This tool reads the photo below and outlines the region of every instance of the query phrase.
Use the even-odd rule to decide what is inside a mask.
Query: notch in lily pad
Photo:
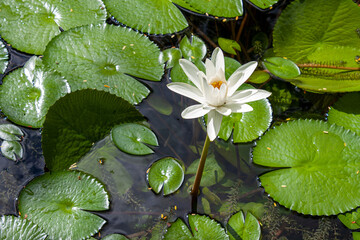
[[[154,132],[149,128],[143,125],[135,123],[127,123],[118,125],[113,128],[111,132],[112,139],[115,145],[122,151],[130,154],[137,155],[146,155],[155,152],[149,147],[146,144],[154,146],[158,146],[158,141],[156,136]]]
[[[232,216],[229,220],[227,224],[227,233],[229,234],[230,240],[235,240],[239,239],[246,240],[259,240],[261,236],[261,230],[260,225],[257,219],[249,212],[247,212],[246,217],[245,219],[243,212],[241,211]]]
[[[164,195],[168,195],[178,190],[182,184],[184,179],[184,170],[182,166],[176,158],[167,157],[154,162],[150,167],[147,172],[147,179],[150,186],[155,193],[159,194],[162,188]]]
[[[283,79],[292,79],[298,77],[301,73],[299,67],[292,61],[286,58],[278,57],[271,57],[263,60],[263,65],[268,71],[274,75]]]

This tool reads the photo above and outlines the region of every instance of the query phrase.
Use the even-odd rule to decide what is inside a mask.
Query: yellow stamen
[[[210,84],[215,88],[221,89],[220,88],[223,83],[222,81],[215,81]]]

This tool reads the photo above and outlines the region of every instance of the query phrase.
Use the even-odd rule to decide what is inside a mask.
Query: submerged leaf
[[[42,147],[47,167],[53,171],[57,171],[67,169],[89,151],[94,143],[104,138],[115,125],[127,122],[134,122],[143,120],[141,114],[130,104],[124,100],[109,93],[101,91],[87,89],[74,92],[67,95],[59,100],[49,109],[44,125],[42,136]]]
[[[134,123],[126,123],[114,127],[111,132],[112,139],[116,146],[121,150],[127,153],[135,155],[145,155],[153,153],[153,150],[146,145],[145,144],[154,146],[158,146],[158,143],[156,135],[150,129],[143,125]]]
[[[60,172],[47,173],[31,181],[21,192],[19,198],[19,210],[23,216],[35,223],[45,231],[51,239],[70,239],[74,240],[87,238],[99,231],[106,221],[96,215],[87,211],[100,211],[109,209],[109,198],[103,185],[94,178],[79,172],[70,172],[64,171]]]
[[[76,0],[78,1],[66,0],[61,1],[55,0],[48,0],[44,2],[41,0],[21,1],[15,0],[2,0],[0,3],[0,33],[5,40],[18,50],[33,54],[39,55],[43,53],[46,46],[53,37],[61,33],[61,29],[66,30],[79,26],[104,22],[106,19],[106,10],[101,0]]]
[[[120,22],[132,28],[151,34],[165,34],[178,32],[188,27],[187,21],[178,8],[169,0],[103,0],[109,12]]]
[[[141,34],[126,28],[112,25],[95,25],[80,27],[64,32],[52,40],[49,44],[44,54],[44,63],[49,66],[55,69],[65,76],[71,87],[72,91],[88,88],[107,91],[123,98],[133,104],[141,102],[149,93],[149,89],[143,84],[133,77],[142,78],[153,81],[160,81],[164,71],[163,66],[159,61],[160,49],[146,37]]]
[[[8,215],[10,216],[1,216],[0,221],[0,239],[9,239],[17,240],[15,239],[28,240],[42,240],[46,239],[47,235],[37,226],[28,220],[13,216]]]
[[[23,151],[22,147],[20,143],[15,141],[3,141],[1,145],[1,151],[4,156],[9,159],[15,161],[19,158],[22,158],[23,156]]]
[[[168,195],[178,190],[182,184],[184,179],[184,171],[180,163],[176,159],[169,157],[158,160],[152,164],[148,171],[147,178],[150,186],[155,193],[160,193],[161,189],[164,188],[164,195]]]
[[[360,176],[359,172],[360,156],[360,137],[349,131],[336,125],[331,125],[323,121],[299,120],[286,123],[269,131],[258,141],[253,153],[253,159],[254,163],[268,167],[281,168],[264,174],[260,176],[261,183],[267,193],[275,200],[286,207],[304,214],[319,215],[332,215],[348,211],[360,205]]]
[[[3,79],[3,83],[0,87],[0,106],[4,114],[12,121],[20,125],[37,128],[42,127],[48,108],[52,105],[61,97],[70,92],[70,88],[66,80],[59,74],[46,68],[38,57],[34,56],[28,60],[28,61],[23,68],[16,69]]]

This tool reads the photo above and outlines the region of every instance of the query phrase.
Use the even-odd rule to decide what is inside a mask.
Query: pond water
[[[150,88],[152,92],[149,97],[136,107],[145,116],[159,140],[159,147],[155,147],[155,153],[146,157],[132,156],[113,148],[112,143],[106,139],[95,144],[92,153],[99,149],[108,147],[111,155],[124,166],[123,172],[116,172],[120,182],[124,181],[122,188],[104,176],[101,180],[109,189],[111,196],[110,210],[96,213],[108,221],[95,237],[97,238],[113,233],[125,234],[130,238],[146,238],[159,239],[168,222],[172,222],[178,217],[186,218],[187,214],[191,213],[191,199],[189,193],[190,186],[187,180],[193,175],[185,175],[184,183],[177,193],[165,197],[161,194],[157,195],[148,188],[145,172],[155,160],[169,156],[182,160],[187,168],[194,160],[199,159],[205,136],[203,119],[187,120],[181,118],[180,112],[193,102],[168,90],[166,84],[170,82],[168,70],[160,83],[140,80]],[[214,155],[220,167],[215,173],[216,184],[207,187],[206,195],[202,192],[198,199],[198,213],[208,214],[223,224],[234,211],[242,209],[254,211],[262,224],[262,239],[352,239],[350,231],[342,225],[336,216],[324,217],[314,217],[302,215],[285,208],[270,199],[259,185],[258,176],[270,170],[252,163],[251,152],[256,143],[236,144],[218,139],[211,145],[209,156]],[[25,135],[21,143],[24,149],[25,154],[22,160],[14,162],[0,156],[0,214],[18,214],[16,207],[16,200],[20,191],[31,179],[44,173],[45,166],[41,148],[41,130],[21,127]],[[274,103],[273,126],[277,125],[289,118],[297,118],[306,115],[315,118],[324,118],[327,106],[336,99],[336,95],[321,95],[306,93],[290,84],[277,80],[272,80],[267,86],[287,90],[294,99],[284,112]],[[237,33],[231,31],[236,23],[223,23],[199,16],[191,15],[185,12],[195,34],[208,36],[210,40],[219,35],[229,37]],[[245,37],[256,32],[263,32],[269,36],[280,10],[286,6],[287,1],[273,10],[264,13],[247,8],[250,17],[256,19],[257,26],[245,25],[242,42],[248,43],[246,47],[251,45],[250,40]],[[29,57],[12,49],[9,45],[10,62],[5,74],[18,67],[22,66]],[[176,45],[184,33],[174,36],[150,37],[164,49]],[[122,176],[131,176],[131,183],[126,183]],[[3,115],[0,124],[9,122]],[[212,48],[211,43],[207,42],[210,50]],[[172,113],[165,115],[163,111]],[[189,29],[185,34],[191,34]],[[106,157],[103,164],[107,164]],[[0,74],[1,79],[5,76]]]

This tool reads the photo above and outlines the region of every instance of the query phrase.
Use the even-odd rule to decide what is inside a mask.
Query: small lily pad
[[[200,186],[207,187],[214,185],[219,182],[224,178],[225,174],[224,172],[216,160],[214,155],[212,154],[207,156],[201,181]],[[187,174],[196,174],[200,159],[197,159],[187,168],[186,173]],[[192,184],[193,184],[195,180],[195,175],[187,180]]]
[[[225,75],[226,79],[229,79],[230,77],[241,65],[238,61],[232,58],[226,57],[224,58],[225,62]]]
[[[48,108],[52,105],[61,97],[70,92],[70,87],[66,80],[59,74],[44,67],[42,60],[35,56],[34,56],[28,60],[28,61],[23,68],[16,69],[4,78],[3,83],[0,87],[0,106],[4,114],[12,121],[20,125],[28,127],[38,128],[42,127]]]
[[[264,67],[274,75],[283,79],[290,79],[298,77],[301,73],[299,68],[295,63],[288,59],[279,57],[271,57],[263,60],[262,64],[263,63]]]
[[[2,124],[4,125],[0,125],[0,139],[6,140],[9,141],[18,141],[21,139],[17,136],[22,136],[24,135],[20,128],[12,124]]]
[[[111,132],[112,139],[116,146],[121,150],[127,153],[135,155],[145,155],[153,153],[152,149],[145,145],[146,144],[154,146],[158,146],[157,136],[147,127],[143,125],[134,123],[126,123],[114,127]]]
[[[250,2],[261,9],[265,9],[270,8],[280,0],[250,0]]]
[[[243,14],[243,1],[235,0],[210,0],[212,1],[206,0],[171,0],[175,3],[185,8],[188,8],[193,11],[204,14],[220,17],[224,17],[231,18],[244,15]]]
[[[253,153],[253,160],[256,164],[280,169],[268,172],[260,176],[261,184],[273,199],[288,208],[304,214],[319,215],[333,215],[349,211],[360,205],[360,176],[359,172],[360,156],[360,136],[350,131],[336,125],[321,121],[305,120],[292,121],[270,130],[258,141]]]
[[[261,236],[261,230],[260,225],[257,219],[249,212],[246,214],[246,218],[244,218],[244,215],[242,211],[241,211],[231,216],[227,224],[227,231],[231,240],[241,239],[244,240],[259,240]]]
[[[158,47],[145,36],[130,29],[113,25],[103,24],[101,25],[93,25],[76,28],[64,32],[52,40],[49,44],[44,54],[44,63],[61,73],[69,82],[72,91],[88,88],[106,91],[123,98],[133,104],[141,102],[150,92],[146,86],[133,77],[142,78],[153,81],[160,81],[164,71],[163,65],[159,61],[160,51]]]
[[[19,158],[22,158],[23,156],[23,149],[20,143],[16,141],[3,141],[1,145],[1,151],[4,156],[9,159],[15,161]]]
[[[172,113],[173,109],[173,106],[168,101],[168,100],[160,96],[156,95],[152,95],[147,99],[147,103],[155,110],[161,114],[168,116]]]
[[[235,41],[230,39],[223,38],[219,37],[221,38],[218,38],[218,42],[221,49],[226,52],[232,54],[236,55],[237,54],[235,50],[241,51],[241,48],[239,44]]]
[[[129,103],[121,98],[107,92],[87,89],[70,93],[56,102],[49,110],[45,120],[42,135],[42,147],[47,167],[52,171],[56,171],[68,169],[72,164],[76,162],[92,148],[93,144],[105,137],[115,125],[127,122],[135,122],[143,120],[142,115]]]
[[[44,51],[46,46],[53,37],[61,33],[61,29],[66,30],[79,26],[104,22],[107,14],[102,1],[98,0],[79,0],[75,1],[69,0],[58,1],[54,0],[50,0],[45,3],[40,0],[25,1],[9,0],[3,0],[0,4],[0,33],[5,40],[18,50],[32,54],[41,55]]]
[[[8,52],[6,48],[6,47],[1,40],[1,37],[0,40],[0,74],[3,74],[5,71],[7,67],[8,63],[9,55],[8,57]]]
[[[268,100],[264,99],[253,102],[248,103],[252,108],[253,106],[253,111],[244,113],[233,113],[228,116],[224,116],[222,121],[220,131],[218,136],[222,139],[227,140],[230,138],[232,131],[233,133],[233,140],[235,143],[246,142],[250,142],[256,139],[264,133],[270,126],[272,119],[272,109]],[[242,90],[249,89],[253,89],[252,85],[244,84],[238,89]]]
[[[338,125],[351,130],[360,135],[360,93],[356,92],[357,93],[349,93],[340,98],[330,109],[328,115],[328,119],[329,123],[334,123]]]
[[[269,80],[271,76],[266,72],[260,70],[256,70],[250,77],[248,80],[248,82],[254,83],[257,84],[261,84]]]
[[[160,62],[163,63],[167,62],[166,63],[166,69],[174,67],[175,63],[176,65],[182,57],[182,53],[181,53],[180,49],[176,48],[170,48],[161,52],[160,58]]]
[[[188,27],[188,24],[185,18],[177,7],[169,0],[103,0],[109,12],[120,22],[132,28],[151,34],[166,34],[180,31]]]
[[[190,39],[189,38],[185,36],[181,41],[179,45],[181,51],[184,58],[190,61],[195,62],[198,60],[202,60],[205,56],[207,51],[206,45],[205,44],[199,37],[192,35]]]
[[[160,193],[161,189],[164,188],[164,195],[168,195],[178,190],[182,184],[184,179],[184,171],[180,163],[176,159],[169,157],[155,161],[151,166],[148,171],[147,178],[150,186],[155,193]]]
[[[343,214],[339,214],[338,217],[341,222],[348,228],[353,230],[355,229],[359,229],[360,227],[360,213],[358,208],[356,211],[353,211],[349,213]]]
[[[19,198],[19,210],[22,216],[27,216],[28,219],[35,223],[45,231],[51,239],[84,239],[98,232],[101,227],[105,224],[105,220],[87,211],[101,211],[109,209],[109,198],[103,185],[94,178],[79,172],[70,172],[64,171],[60,172],[47,173],[31,181],[21,192]]]
[[[10,216],[1,216],[0,221],[0,239],[9,239],[17,240],[15,239],[28,240],[42,240],[46,239],[47,235],[37,226],[28,220],[13,216],[8,215]]]
[[[222,228],[220,224],[206,216],[196,215],[188,215],[189,223],[191,230],[191,232],[185,223],[179,218],[173,223],[172,223],[170,229],[169,227],[164,237],[165,240],[181,239],[192,240],[202,240],[206,239],[219,240],[226,240],[230,238],[225,232],[224,228]]]

